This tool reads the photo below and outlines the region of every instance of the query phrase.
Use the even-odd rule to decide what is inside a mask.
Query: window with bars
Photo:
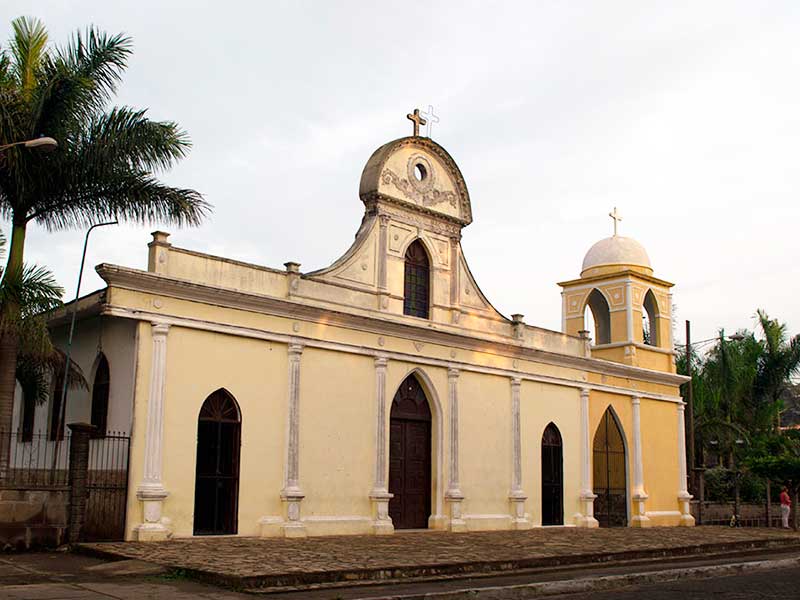
[[[405,255],[404,294],[404,314],[429,319],[430,279],[430,271],[428,255],[420,240],[415,240],[408,248]]]

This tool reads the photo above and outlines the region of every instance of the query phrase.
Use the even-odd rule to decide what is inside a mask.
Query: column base
[[[594,500],[598,497],[590,490],[583,490],[579,498],[583,513],[576,513],[574,520],[576,527],[589,528],[599,528],[599,522],[593,517],[594,505],[593,507]]]
[[[693,496],[687,492],[683,491],[678,496],[678,500],[681,514],[679,526],[684,527],[690,527],[695,526],[695,518],[691,515],[690,508],[690,502]]]
[[[435,530],[448,530],[449,518],[445,515],[439,514],[435,514],[430,516],[428,520],[428,529]]]
[[[599,523],[595,517],[591,516],[587,516],[580,513],[576,513],[573,518],[576,527],[583,528],[599,528]]]
[[[451,490],[447,492],[445,499],[449,505],[450,513],[450,517],[448,530],[455,533],[467,532],[468,530],[466,521],[462,518],[461,509],[461,503],[465,496],[458,490]]]
[[[284,538],[303,538],[307,537],[307,531],[305,525],[299,521],[290,521],[282,524],[281,527]]]
[[[511,527],[512,530],[525,530],[533,528],[533,524],[524,510],[524,503],[527,497],[521,490],[511,491],[509,498],[510,505]]]
[[[135,528],[136,540],[145,542],[156,541],[166,541],[172,537],[172,532],[161,523],[145,523]]]
[[[370,495],[370,499],[373,509],[372,533],[376,535],[390,535],[394,533],[394,527],[391,519],[388,514],[388,509],[389,501],[395,496],[384,489],[374,490]]]
[[[137,499],[141,501],[144,522],[135,528],[136,537],[138,541],[163,541],[171,538],[173,532],[166,526],[170,521],[162,516],[163,502],[169,494],[161,485],[141,485],[137,491]]]
[[[651,527],[652,523],[650,519],[646,514],[645,502],[649,496],[642,492],[641,492],[632,496],[632,505],[633,515],[631,518],[630,526],[642,528]]]
[[[306,527],[301,520],[300,506],[305,494],[297,487],[287,487],[281,494],[281,499],[284,504],[284,521],[281,528],[284,537],[290,538],[307,537]]]

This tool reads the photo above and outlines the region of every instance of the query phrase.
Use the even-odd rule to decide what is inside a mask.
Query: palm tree
[[[175,123],[150,121],[143,110],[108,106],[131,54],[131,39],[121,35],[108,35],[93,28],[75,34],[66,46],[50,48],[45,26],[36,19],[18,18],[12,22],[13,35],[7,47],[0,49],[0,146],[45,135],[57,139],[58,150],[43,156],[22,147],[9,148],[0,154],[0,217],[11,219],[12,231],[5,277],[22,278],[26,226],[33,222],[49,230],[84,227],[100,219],[116,219],[140,223],[167,222],[178,225],[197,225],[210,209],[197,191],[167,186],[156,179],[154,173],[168,169],[187,154],[190,144],[187,136]],[[11,327],[0,335],[0,428],[8,428],[15,385],[15,374],[20,338]],[[7,321],[20,320],[21,305],[12,295],[0,302],[0,312]]]
[[[755,394],[763,403],[772,409],[776,429],[780,428],[781,395],[790,383],[792,377],[800,371],[800,335],[796,335],[788,340],[786,324],[770,318],[764,310],[758,309],[757,314],[760,328],[763,334],[762,346],[763,350],[758,362],[755,380]]]

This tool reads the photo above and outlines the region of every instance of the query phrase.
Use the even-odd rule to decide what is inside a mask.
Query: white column
[[[581,487],[580,496],[580,504],[583,512],[575,515],[575,524],[580,527],[595,528],[600,525],[593,515],[593,503],[597,495],[593,494],[591,471],[591,461],[592,453],[589,426],[589,401],[590,389],[582,388],[580,392],[580,482]]]
[[[511,490],[509,497],[511,507],[512,529],[528,529],[532,527],[532,523],[525,513],[525,508],[524,504],[527,497],[522,488],[521,475],[521,432],[520,409],[520,399],[521,379],[515,376],[511,381],[511,427],[512,449],[512,477]]]
[[[374,483],[370,498],[373,508],[373,533],[378,534],[390,534],[395,531],[391,519],[388,514],[388,503],[394,495],[388,492],[386,480],[387,471],[386,450],[387,446],[386,433],[386,376],[388,359],[382,356],[378,356],[374,359],[376,390],[375,396],[376,400],[375,409],[376,413],[375,446],[375,460]]]
[[[288,344],[288,402],[287,435],[285,472],[285,484],[280,496],[284,504],[284,517],[283,532],[286,537],[302,537],[306,535],[305,527],[301,520],[300,505],[304,495],[299,485],[299,440],[300,418],[299,406],[300,390],[300,366],[303,344],[293,341]]]
[[[170,325],[156,322],[151,323],[152,353],[145,439],[144,467],[143,478],[137,490],[137,498],[142,502],[144,522],[137,527],[137,538],[141,541],[166,540],[172,534],[162,521],[162,504],[168,494],[162,483],[164,402],[167,358],[167,336]]]
[[[643,461],[642,450],[640,416],[640,407],[641,401],[638,396],[632,396],[633,442],[633,486],[632,501],[633,515],[631,521],[631,525],[635,527],[644,527],[649,526],[650,520],[646,514],[645,502],[648,498],[644,488]]]
[[[459,375],[459,370],[455,368],[448,368],[448,393],[450,426],[449,431],[449,470],[448,489],[445,495],[450,507],[450,530],[456,532],[466,531],[466,523],[461,516],[461,504],[465,495],[460,491],[459,476],[459,424],[457,387]]]
[[[388,308],[388,295],[389,295],[387,274],[388,264],[387,266],[388,256],[387,250],[388,242],[388,225],[391,218],[387,215],[379,215],[378,265],[378,293],[379,310],[384,310]]]
[[[678,490],[678,501],[681,514],[680,523],[681,526],[694,526],[695,520],[690,511],[690,501],[692,498],[687,489],[687,472],[686,449],[685,426],[685,405],[682,401],[677,407],[678,447],[679,485]]]

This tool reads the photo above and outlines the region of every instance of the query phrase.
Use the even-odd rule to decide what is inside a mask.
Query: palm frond
[[[18,357],[16,371],[16,377],[22,389],[23,400],[32,399],[37,405],[46,402],[49,397],[52,382],[58,373],[63,373],[66,363],[66,358],[62,350],[55,349],[46,357],[28,355],[22,351]],[[78,365],[70,361],[67,383],[69,387],[77,389],[88,389],[88,384],[82,371]]]
[[[43,23],[37,19],[29,17],[21,17],[12,21],[13,37],[10,44],[11,64],[19,86],[25,96],[29,96],[33,93],[37,85],[37,76],[43,58],[45,54],[48,35]]]

